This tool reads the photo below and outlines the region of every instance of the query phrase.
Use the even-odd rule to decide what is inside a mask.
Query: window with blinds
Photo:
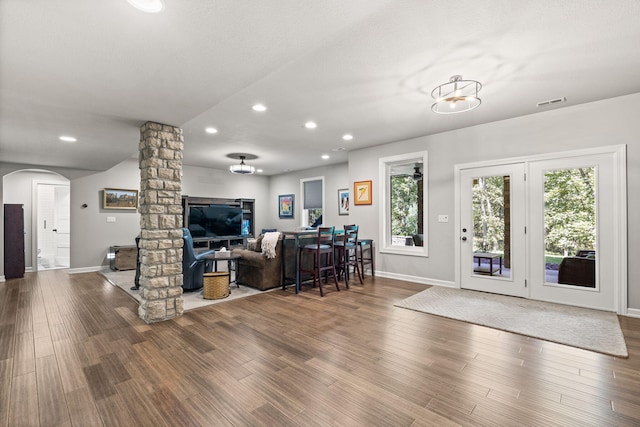
[[[311,226],[316,227],[322,224],[323,198],[323,187],[324,177],[313,178],[302,180],[303,207],[302,224],[304,226]]]

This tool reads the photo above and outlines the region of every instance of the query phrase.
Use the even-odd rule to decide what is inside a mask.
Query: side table
[[[229,273],[229,285],[234,282],[239,289],[239,284],[237,283],[238,265],[237,261],[241,256],[237,254],[234,254],[230,251],[220,252],[222,251],[216,251],[214,254],[208,255],[203,258],[207,260],[213,261],[214,268],[214,272],[218,272],[218,267],[217,265],[218,261],[227,261],[227,270]],[[234,280],[231,280],[231,271],[235,271],[235,275]]]

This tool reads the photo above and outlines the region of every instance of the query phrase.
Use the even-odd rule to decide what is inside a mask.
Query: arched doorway
[[[34,271],[58,268],[68,268],[70,264],[70,182],[67,178],[51,171],[37,169],[24,169],[9,173],[3,177],[3,204],[22,204],[24,208],[25,258],[25,271]]]

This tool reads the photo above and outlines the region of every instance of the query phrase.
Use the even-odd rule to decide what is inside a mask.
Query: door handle
[[[59,231],[56,229],[51,230],[54,232],[55,232]]]

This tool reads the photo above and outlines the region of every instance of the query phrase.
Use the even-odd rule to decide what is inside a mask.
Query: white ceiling
[[[263,169],[266,175],[347,161],[346,151],[633,93],[640,92],[640,3],[636,0],[437,1],[433,0],[165,0],[165,10],[159,14],[146,14],[131,7],[126,0],[0,0],[0,161],[103,171],[137,154],[140,125],[149,120],[183,127],[185,143],[184,164],[225,169],[232,161],[225,155],[244,151],[259,157],[247,163]],[[430,90],[457,74],[482,82],[482,105],[472,112],[446,116],[432,114]],[[539,109],[537,102],[566,96],[566,102]],[[266,104],[269,110],[259,114],[250,109],[257,101]],[[60,135],[72,135],[79,140],[73,144],[57,140]],[[306,120],[316,120],[318,128],[310,131],[303,126]],[[206,126],[217,127],[218,135],[205,134]],[[340,138],[347,131],[355,136],[349,143]]]

